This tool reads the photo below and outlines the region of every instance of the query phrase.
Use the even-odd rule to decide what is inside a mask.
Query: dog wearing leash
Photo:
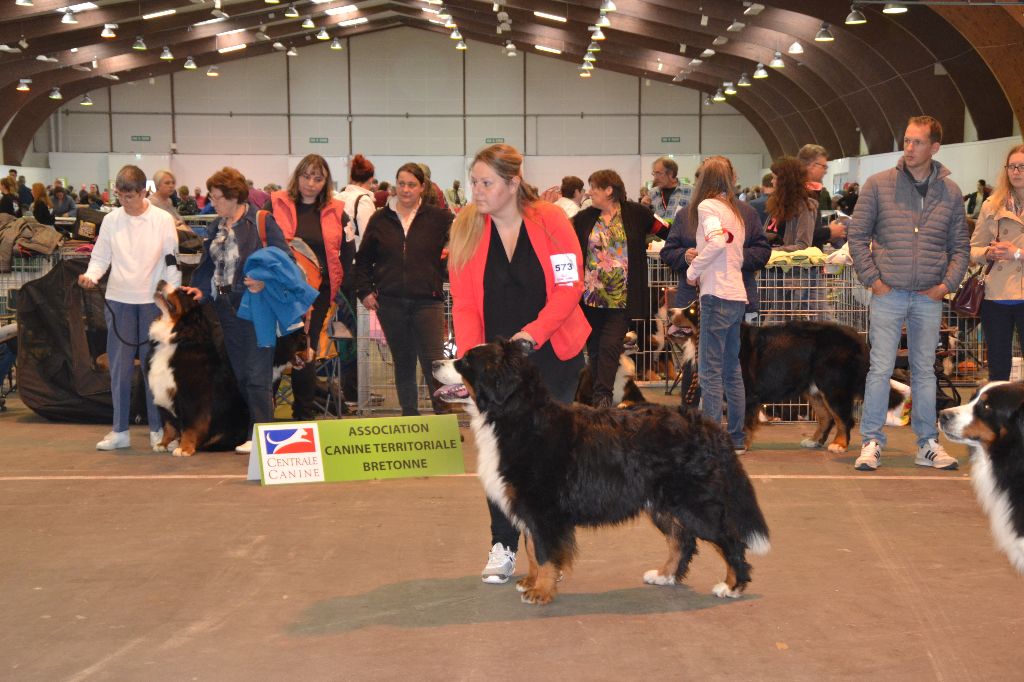
[[[478,472],[486,493],[527,535],[528,574],[516,584],[525,603],[546,604],[556,597],[558,576],[570,568],[576,551],[575,528],[620,524],[645,512],[667,539],[670,555],[662,566],[644,573],[644,583],[671,586],[685,577],[699,538],[713,543],[727,564],[726,578],[712,589],[715,596],[739,598],[752,577],[745,553],[763,554],[769,550],[769,533],[752,485],[721,427],[695,414],[678,412],[663,406],[643,405],[627,410],[560,404],[551,399],[537,370],[527,359],[531,344],[499,340],[469,349],[461,359],[433,362],[433,374],[443,385],[436,393],[444,401],[466,403],[478,450]]]
[[[951,441],[968,444],[971,454],[971,479],[977,498],[989,518],[991,532],[999,549],[1006,554],[1015,570],[1024,575],[1024,384],[996,381],[985,385],[968,404],[941,410],[939,417],[939,427]]]

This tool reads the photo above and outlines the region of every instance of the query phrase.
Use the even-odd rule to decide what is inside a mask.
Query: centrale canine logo
[[[267,429],[263,431],[264,451],[269,455],[300,454],[317,454],[317,447],[313,427],[293,428],[281,428]]]

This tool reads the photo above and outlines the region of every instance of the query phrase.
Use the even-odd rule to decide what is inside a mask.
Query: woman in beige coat
[[[1013,334],[1016,327],[1018,338],[1024,342],[1024,245],[1024,145],[1017,145],[1009,150],[995,190],[983,204],[971,242],[971,261],[977,263],[994,263],[986,281],[985,296],[981,310],[981,321],[987,349],[990,380],[1008,380],[1010,376]]]

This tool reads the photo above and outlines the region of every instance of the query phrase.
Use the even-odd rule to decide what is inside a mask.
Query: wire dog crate
[[[50,255],[42,255],[27,257],[13,256],[10,272],[0,272],[0,325],[14,321],[18,291],[24,284],[48,274],[59,257],[58,253]]]

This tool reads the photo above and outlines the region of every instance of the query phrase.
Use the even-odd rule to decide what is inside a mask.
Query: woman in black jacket
[[[33,196],[32,211],[34,219],[39,223],[52,226],[55,225],[55,218],[53,214],[51,201],[45,187],[42,183],[34,183],[31,190]]]
[[[416,163],[407,163],[399,168],[396,178],[397,194],[369,220],[355,259],[354,283],[357,296],[368,310],[375,311],[394,359],[396,389],[403,416],[419,415],[416,374],[416,357],[432,391],[438,386],[431,373],[431,361],[443,359],[443,345],[446,335],[443,297],[444,254],[452,218],[451,212],[422,202],[427,180],[422,170]],[[434,401],[434,412],[445,412],[443,404]]]
[[[592,207],[577,213],[573,222],[581,247],[584,262],[581,267],[585,287],[581,303],[585,315],[593,330],[587,342],[588,360],[594,380],[593,402],[594,406],[610,406],[614,380],[623,346],[623,340],[632,319],[650,317],[646,249],[647,234],[667,232],[667,226],[655,218],[650,209],[636,202],[627,201],[624,183],[615,170],[598,170],[588,178]]]

